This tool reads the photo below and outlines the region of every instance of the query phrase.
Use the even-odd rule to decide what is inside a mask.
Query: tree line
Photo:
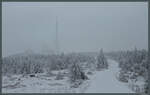
[[[4,57],[2,61],[2,74],[4,75],[23,74],[23,75],[41,73],[45,72],[48,74],[52,74],[50,73],[54,70],[62,70],[67,69],[69,72],[69,78],[72,83],[77,83],[81,84],[79,83],[83,80],[89,79],[88,78],[83,69],[87,68],[91,68],[91,66],[95,67],[95,69],[100,70],[108,68],[108,63],[106,57],[105,58],[102,48],[98,54],[99,55],[93,56],[80,53],[74,53],[66,54],[62,53],[58,55],[53,54],[53,55],[32,54],[24,55],[20,55],[20,54],[7,57]],[[82,64],[85,63],[87,64]]]

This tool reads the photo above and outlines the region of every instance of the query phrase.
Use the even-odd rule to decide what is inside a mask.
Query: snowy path
[[[126,84],[118,81],[116,78],[116,72],[117,74],[119,70],[118,65],[118,63],[112,60],[108,60],[109,64],[109,69],[107,70],[95,72],[97,73],[92,77],[91,81],[92,81],[89,87],[85,92],[86,93],[134,93],[134,92],[130,90]]]

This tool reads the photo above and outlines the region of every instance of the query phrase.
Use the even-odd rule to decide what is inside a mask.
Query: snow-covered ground
[[[88,83],[89,83],[88,81],[84,81],[82,85],[81,85],[77,88],[71,88],[71,86],[69,82],[69,80],[67,76],[64,76],[63,79],[56,79],[58,73],[59,73],[61,72],[56,71],[52,72],[53,74],[54,75],[50,75],[50,76],[44,73],[40,74],[36,74],[36,76],[35,77],[31,77],[27,76],[22,77],[22,75],[14,75],[10,77],[4,76],[3,79],[2,89],[2,93],[79,93],[84,92],[85,88],[88,87]],[[62,74],[63,73],[66,71],[61,71]]]
[[[22,77],[21,75],[15,75],[10,77],[4,76],[3,77],[2,88],[2,92],[5,93],[133,93],[128,87],[126,83],[119,82],[116,77],[116,74],[119,72],[118,63],[112,60],[108,60],[109,64],[109,69],[101,71],[95,71],[92,75],[90,74],[88,75],[89,79],[89,80],[84,81],[78,88],[71,88],[68,79],[67,75],[68,74],[64,75],[63,79],[59,80],[56,80],[56,77],[58,73],[57,71],[53,72],[53,76],[46,76],[48,75],[44,73],[42,74],[37,74],[36,77],[32,77],[26,76]],[[62,71],[63,74],[68,71]]]
[[[102,71],[97,71],[95,75],[93,76],[91,80],[92,80],[92,81],[89,87],[85,92],[86,93],[133,93],[133,91],[131,91],[128,87],[126,83],[123,83],[117,80],[116,76],[119,71],[118,64],[118,63],[112,60],[108,60],[109,65],[109,69]]]

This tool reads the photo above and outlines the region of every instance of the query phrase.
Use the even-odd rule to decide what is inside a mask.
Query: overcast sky
[[[132,49],[136,46],[139,49],[147,49],[148,45],[148,2],[132,2],[128,3],[122,2],[121,3],[117,2],[93,2],[95,3],[83,2],[52,2],[46,3],[48,2],[30,3],[9,3],[4,2],[2,5],[2,50],[3,56],[7,56],[13,54],[23,52],[27,50],[31,50],[43,52],[52,50],[55,51],[56,18],[57,15],[58,19],[58,29],[59,51],[70,52],[74,51],[76,52],[97,51],[102,48],[106,51],[112,51],[121,50]]]

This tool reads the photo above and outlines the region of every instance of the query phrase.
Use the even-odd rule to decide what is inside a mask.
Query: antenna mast
[[[58,19],[56,15],[56,43],[55,42],[56,46],[56,54],[59,54],[59,49],[58,36],[58,20],[57,19]]]

